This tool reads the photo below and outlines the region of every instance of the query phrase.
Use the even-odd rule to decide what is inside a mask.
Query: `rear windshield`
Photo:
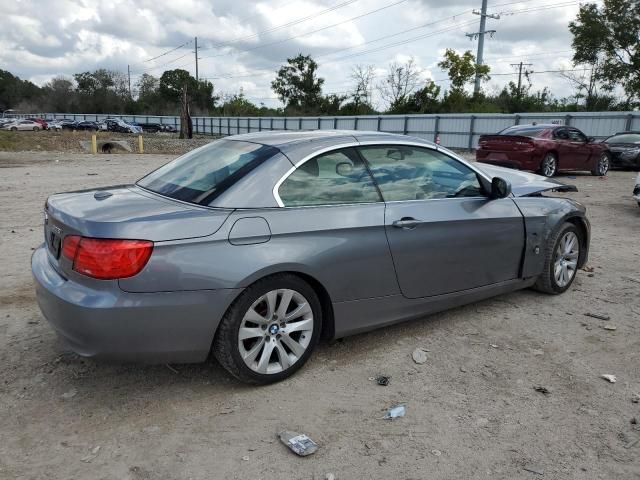
[[[615,143],[623,144],[640,143],[640,134],[622,134],[620,135],[612,136],[605,141],[608,143],[617,144]]]
[[[167,164],[138,181],[137,185],[165,196],[192,203],[203,205],[208,205],[250,171],[278,152],[277,148],[254,143],[229,140],[219,140],[188,153]]]
[[[534,127],[530,126],[526,127],[513,126],[515,127],[510,127],[500,132],[499,134],[504,135],[514,135],[532,137],[537,137],[541,135],[548,128],[538,127]]]

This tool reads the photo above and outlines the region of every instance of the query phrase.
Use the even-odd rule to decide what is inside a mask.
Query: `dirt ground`
[[[295,377],[275,385],[258,388],[239,384],[216,364],[159,366],[111,365],[85,360],[64,351],[36,306],[29,265],[31,252],[42,240],[42,208],[47,195],[59,191],[130,182],[172,157],[155,155],[91,155],[0,152],[0,243],[2,274],[0,281],[0,464],[0,479],[324,479],[330,472],[338,479],[640,479],[640,428],[632,422],[640,417],[640,404],[632,401],[640,391],[640,209],[631,197],[635,173],[614,171],[603,181],[586,174],[560,179],[578,185],[580,191],[569,195],[587,205],[593,229],[590,263],[594,273],[580,272],[572,289],[559,297],[526,290],[319,347],[309,362]],[[317,453],[307,458],[297,457],[276,440],[276,433],[283,429],[305,432],[321,446]],[[407,416],[391,421],[382,419],[386,407],[404,402]],[[426,364],[416,365],[410,355],[417,346],[428,350]],[[378,386],[371,379],[380,374],[392,376],[390,386]],[[610,316],[609,322],[588,317],[585,312]],[[601,378],[602,373],[617,375],[615,385]],[[549,395],[534,390],[546,386]]]

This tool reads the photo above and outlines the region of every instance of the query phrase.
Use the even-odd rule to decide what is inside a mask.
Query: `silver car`
[[[38,131],[43,129],[42,124],[31,120],[25,119],[17,119],[13,121],[3,124],[0,128],[4,130],[17,131]]]
[[[584,207],[570,199],[544,196],[545,191],[568,191],[576,189],[537,175],[467,162],[448,150],[421,139],[391,134],[339,131],[253,133],[220,139],[178,158],[133,184],[49,196],[45,206],[44,244],[35,251],[31,264],[41,311],[72,350],[83,356],[129,361],[154,362],[200,362],[212,353],[231,374],[248,383],[268,383],[288,377],[306,362],[318,341],[350,335],[527,287],[553,294],[565,292],[588,257],[590,230]]]

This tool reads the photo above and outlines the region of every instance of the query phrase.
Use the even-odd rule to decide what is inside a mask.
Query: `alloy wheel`
[[[542,174],[548,177],[552,177],[556,171],[556,159],[553,155],[549,154],[544,157],[542,165]]]
[[[598,171],[600,175],[605,176],[609,169],[609,158],[607,154],[603,153],[600,158],[598,164]]]
[[[556,249],[554,261],[554,278],[556,283],[559,287],[563,288],[569,284],[575,275],[579,256],[579,240],[575,232],[569,230],[561,238]]]
[[[238,331],[238,344],[240,355],[247,366],[253,371],[263,374],[274,374],[282,372],[292,366],[303,356],[310,344],[313,335],[314,323],[313,311],[307,299],[297,291],[289,289],[277,289],[268,292],[258,298],[250,307],[244,315]]]

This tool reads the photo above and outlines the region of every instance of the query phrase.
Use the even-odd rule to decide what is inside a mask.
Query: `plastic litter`
[[[384,417],[386,419],[392,419],[402,417],[404,417],[406,413],[406,409],[405,405],[397,405],[392,407],[386,412],[386,413]]]
[[[543,386],[537,386],[533,388],[535,389],[534,390],[545,395],[547,395],[551,394],[550,390],[547,388]]]
[[[375,377],[375,380],[378,385],[383,386],[388,386],[390,382],[391,377],[389,376],[385,376],[382,375]]]
[[[602,378],[610,382],[611,383],[616,383],[617,380],[615,375],[607,374],[602,374],[601,377]]]
[[[610,320],[610,316],[606,315],[597,314],[595,313],[588,312],[583,315],[590,317],[605,321],[606,321]]]
[[[316,452],[319,447],[314,441],[310,439],[307,435],[285,430],[278,434],[280,441],[296,454],[300,456],[307,456]]]
[[[412,352],[412,357],[415,363],[418,364],[423,364],[427,362],[427,357],[425,349],[417,348]]]

